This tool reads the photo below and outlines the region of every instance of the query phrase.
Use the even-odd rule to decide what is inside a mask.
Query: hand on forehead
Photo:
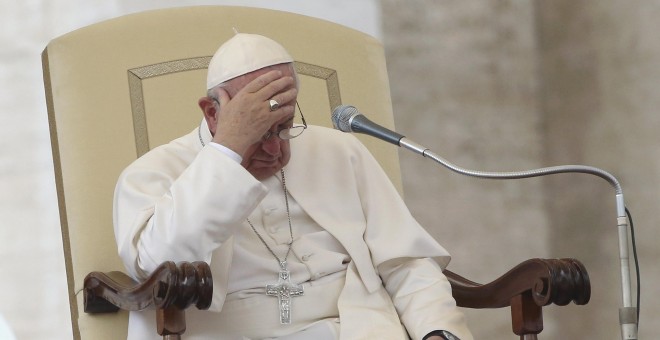
[[[266,100],[273,99],[277,100],[279,104],[284,104],[294,99],[294,96],[280,96],[280,98],[272,98],[277,95],[286,93],[289,90],[296,87],[294,78],[290,75],[286,75],[280,70],[277,69],[268,71],[258,76],[244,86],[240,91],[245,91],[248,93],[256,94],[258,99]]]

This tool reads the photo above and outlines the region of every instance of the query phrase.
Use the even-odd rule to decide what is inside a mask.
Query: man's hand
[[[220,109],[216,117],[217,121],[216,130],[213,141],[223,145],[242,155],[253,144],[259,141],[262,137],[273,125],[291,118],[294,113],[294,108],[297,91],[294,78],[290,76],[283,76],[281,71],[273,70],[259,76],[252,80],[239,90],[233,98],[223,89],[218,90]],[[280,105],[277,110],[270,111],[269,99],[275,99]]]

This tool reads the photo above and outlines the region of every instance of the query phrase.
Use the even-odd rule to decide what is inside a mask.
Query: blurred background
[[[660,1],[594,0],[524,1],[520,0],[452,1],[419,0],[213,1],[180,0],[176,6],[220,4],[273,8],[324,18],[367,33],[384,42],[397,130],[452,162],[467,168],[492,171],[518,170],[561,164],[584,164],[603,168],[619,178],[634,219],[642,274],[641,339],[660,338],[660,331],[653,324],[660,316],[660,273],[653,263],[660,258],[660,238],[656,211],[660,206],[660,114],[660,41],[656,37],[660,27]],[[469,178],[455,174],[405,150],[400,151],[406,200],[414,216],[454,255],[449,269],[480,282],[490,281],[527,258],[578,258],[586,265],[592,280],[592,297],[589,305],[545,308],[543,339],[619,339],[618,309],[622,303],[614,190],[602,179],[586,175],[566,175],[514,181],[493,181]],[[87,25],[129,13],[173,6],[171,1],[0,0],[0,263],[0,339],[72,339],[68,301],[40,56],[50,39]],[[508,310],[465,311],[476,339],[513,339]]]

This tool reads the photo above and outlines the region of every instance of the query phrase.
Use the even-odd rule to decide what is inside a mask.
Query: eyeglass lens
[[[300,136],[307,127],[304,117],[299,105],[296,101],[296,106],[301,115],[301,120],[302,118],[303,125],[293,126],[289,128],[281,129],[275,133],[279,138],[283,140],[288,140]],[[269,131],[261,138],[265,141],[268,140],[274,133]]]

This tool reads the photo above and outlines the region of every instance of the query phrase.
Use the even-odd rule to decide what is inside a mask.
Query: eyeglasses
[[[283,140],[289,140],[297,137],[301,135],[307,127],[307,123],[306,122],[302,111],[300,107],[298,102],[296,100],[296,106],[300,114],[303,125],[299,125],[280,129],[274,132],[268,130],[262,137],[262,141],[265,141],[269,139],[274,135]],[[214,97],[209,97],[214,101],[220,106],[219,100]]]
[[[262,141],[265,141],[269,139],[274,135],[283,140],[289,140],[297,137],[301,135],[307,127],[307,123],[306,122],[303,114],[297,101],[296,102],[296,106],[300,112],[301,118],[303,125],[299,125],[280,129],[274,132],[270,131],[266,132],[262,137]]]

